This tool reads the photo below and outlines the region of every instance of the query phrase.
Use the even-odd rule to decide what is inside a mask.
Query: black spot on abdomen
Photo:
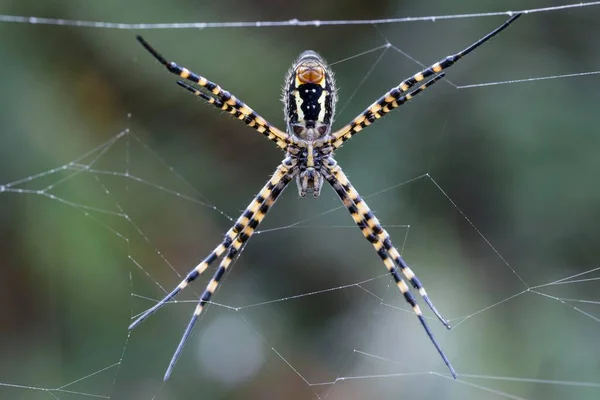
[[[323,88],[317,84],[309,83],[307,84],[303,84],[298,87],[298,91],[302,100],[301,109],[304,114],[304,119],[314,121],[318,120],[319,113],[321,112],[321,106],[318,101],[322,94]]]

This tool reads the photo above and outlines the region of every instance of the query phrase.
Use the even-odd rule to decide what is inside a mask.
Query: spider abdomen
[[[315,140],[329,133],[335,109],[336,98],[334,77],[325,60],[313,51],[306,51],[296,60],[287,76],[284,88],[284,110],[289,131],[299,138],[306,140]]]

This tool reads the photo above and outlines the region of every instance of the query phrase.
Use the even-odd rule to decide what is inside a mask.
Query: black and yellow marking
[[[286,120],[289,127],[299,123],[305,125],[306,128],[311,128],[310,124],[314,124],[318,122],[328,125],[332,123],[336,100],[335,85],[333,74],[327,67],[325,61],[316,53],[312,51],[303,52],[292,67],[285,84],[286,85],[284,99],[285,104]]]
[[[267,212],[290,182],[296,172],[294,171],[284,171],[277,183],[268,190],[266,185],[262,190],[264,200],[250,219],[247,224],[228,249],[226,254],[201,296],[190,321],[175,351],[164,377],[164,381],[168,380],[188,338],[195,324],[202,312],[204,308],[218,287],[220,281],[233,261],[238,255],[255,231],[258,226],[264,218]],[[279,166],[278,171],[283,167]]]
[[[289,135],[275,127],[259,115],[252,109],[243,102],[232,95],[228,91],[224,90],[217,84],[180,66],[173,62],[169,62],[140,36],[136,36],[138,40],[144,47],[150,53],[173,74],[197,84],[205,89],[216,97],[213,97],[181,81],[178,84],[216,107],[228,112],[248,125],[262,133],[269,139],[275,142],[281,149],[285,149],[290,142]]]
[[[253,110],[246,106],[240,109],[213,97],[207,95],[200,90],[182,81],[177,81],[177,84],[216,107],[230,114],[234,117],[242,121],[248,126],[257,130],[265,135],[270,140],[274,142],[283,150],[287,148],[289,143],[279,137],[276,133],[278,130],[271,125],[265,120],[256,114]]]
[[[136,318],[129,327],[130,330],[134,328],[172,299],[205,271],[213,262],[224,254],[232,245],[234,241],[247,226],[253,224],[259,212],[265,203],[272,195],[276,188],[284,182],[288,183],[291,178],[288,177],[289,171],[288,167],[280,165],[270,179],[252,201],[236,222],[225,235],[223,242],[216,247],[206,258],[187,274],[178,286],[152,307],[147,310]]]
[[[338,148],[355,134],[359,132],[365,127],[411,99],[444,77],[445,73],[440,74],[421,85],[414,90],[402,96],[400,91],[393,91],[393,94],[386,95],[372,105],[360,115],[356,118],[347,126],[332,134],[332,139],[330,139],[330,143],[334,148]],[[396,98],[393,96],[399,96]]]
[[[431,310],[447,329],[452,329],[448,322],[434,306],[422,284],[418,278],[404,260],[397,249],[392,243],[391,237],[351,183],[341,168],[337,165],[330,167],[328,166],[331,173],[341,185],[344,190],[348,195],[352,203],[350,211],[354,220],[361,230],[368,241],[372,243],[378,253],[390,271],[390,269],[384,259],[388,254],[394,262],[392,268],[399,267],[405,277],[418,292]],[[387,253],[385,257],[381,254]],[[351,212],[355,209],[356,213]]]
[[[418,289],[428,305],[444,325],[449,328],[448,324],[439,313],[428,298],[419,280],[405,263],[393,245],[388,234],[353,187],[339,166],[329,166],[324,174],[326,179],[338,195],[365,237],[373,246],[394,280],[397,286],[419,320],[431,341],[452,375],[456,379],[457,375],[426,321],[414,297],[398,271],[400,269],[413,286]],[[400,262],[398,269],[395,265]]]
[[[460,59],[474,50],[505,29],[513,22],[523,14],[515,14],[500,26],[485,36],[463,50],[455,54],[448,56],[400,83],[385,94],[377,101],[370,106],[351,122],[339,130],[332,134],[332,142],[335,148],[340,147],[343,142],[362,130],[366,124],[363,122],[366,120],[372,122],[383,116],[388,112],[402,104],[439,79],[437,76],[423,86],[406,96],[402,102],[398,101],[403,93],[407,91],[418,83],[431,76],[439,73],[453,65]]]

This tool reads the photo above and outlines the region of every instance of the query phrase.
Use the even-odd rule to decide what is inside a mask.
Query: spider
[[[203,292],[165,373],[164,381],[168,380],[187,339],[204,308],[211,298],[228,268],[240,252],[274,203],[291,181],[295,179],[300,197],[305,197],[309,193],[318,198],[325,180],[333,188],[366,238],[371,243],[402,294],[411,307],[453,378],[457,379],[457,374],[435,338],[406,282],[410,283],[433,313],[447,329],[452,328],[434,306],[420,281],[401,256],[388,234],[348,179],[333,157],[335,151],[346,141],[362,130],[437,82],[444,77],[446,69],[506,28],[522,14],[515,14],[500,26],[468,47],[435,63],[392,88],[350,122],[335,132],[331,131],[337,98],[333,74],[323,58],[314,51],[305,51],[296,60],[285,78],[283,98],[287,131],[282,131],[272,125],[239,99],[216,84],[163,57],[140,36],[136,38],[168,71],[199,86],[198,88],[179,80],[177,84],[216,107],[227,112],[264,135],[286,153],[285,157],[272,176],[225,235],[224,239],[204,260],[191,270],[178,286],[152,307],[145,311],[129,326],[130,331],[171,300],[204,272],[214,261],[223,256],[222,261]],[[433,78],[421,84],[428,76]]]

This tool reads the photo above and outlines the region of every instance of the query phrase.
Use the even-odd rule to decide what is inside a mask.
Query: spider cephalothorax
[[[414,97],[444,77],[444,70],[506,28],[522,14],[516,14],[503,24],[470,46],[433,64],[392,88],[351,121],[335,132],[331,132],[336,102],[335,82],[332,73],[323,59],[313,51],[303,52],[293,65],[286,78],[283,97],[287,132],[278,129],[233,95],[215,83],[176,64],[168,61],[138,35],[138,40],[151,54],[171,72],[182,78],[178,84],[207,102],[241,120],[275,143],[286,155],[272,176],[225,235],[224,239],[204,260],[191,270],[178,286],[153,306],[144,312],[129,326],[131,330],[172,299],[198,277],[218,258],[224,257],[200,298],[189,323],[167,369],[164,379],[168,379],[192,329],[232,262],[239,254],[278,197],[295,177],[301,197],[310,192],[317,198],[326,180],[342,201],[366,239],[371,243],[403,296],[419,320],[429,338],[454,378],[456,374],[428,325],[407,283],[408,281],[434,314],[447,328],[451,327],[434,306],[420,281],[393,245],[391,238],[333,158],[333,151],[363,129]],[[183,81],[193,82],[198,88]]]

